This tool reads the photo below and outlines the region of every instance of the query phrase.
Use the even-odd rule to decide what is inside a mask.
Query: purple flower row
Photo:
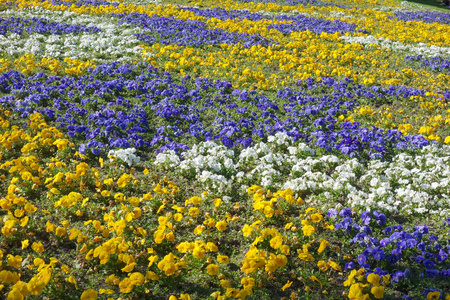
[[[428,226],[416,226],[411,230],[405,230],[401,224],[393,226],[386,226],[386,216],[376,211],[372,213],[365,211],[360,216],[352,217],[351,209],[345,208],[338,213],[336,209],[329,210],[328,216],[336,221],[335,229],[351,237],[350,243],[358,246],[357,250],[364,249],[355,255],[357,261],[351,260],[344,265],[346,270],[364,267],[366,271],[382,275],[390,274],[392,282],[397,283],[410,280],[410,278],[427,278],[437,280],[447,281],[450,276],[450,239],[441,239],[436,235],[432,235]],[[443,223],[443,227],[449,227],[450,217]],[[401,291],[407,294],[407,290]]]
[[[15,33],[21,35],[25,31],[29,34],[36,32],[36,33],[47,34],[45,33],[54,34],[77,33],[85,32],[96,33],[101,31],[101,29],[94,27],[86,27],[82,25],[71,24],[61,23],[52,22],[46,19],[42,18],[37,18],[25,19],[18,17],[12,17],[4,19],[0,17],[0,35],[4,35],[8,32]]]
[[[391,155],[393,149],[417,149],[430,143],[421,136],[403,136],[398,130],[389,130],[385,133],[379,128],[366,128],[357,123],[346,122],[338,125],[337,117],[358,105],[357,98],[398,97],[408,97],[413,94],[422,95],[426,92],[396,87],[385,89],[352,85],[350,80],[342,82],[329,79],[317,84],[313,79],[299,82],[298,92],[286,88],[278,92],[278,99],[270,99],[263,94],[252,91],[234,89],[228,81],[184,78],[180,84],[174,82],[169,73],[160,73],[152,66],[141,63],[136,66],[118,63],[100,65],[79,78],[68,76],[48,76],[42,73],[26,78],[19,72],[11,71],[0,75],[0,92],[7,94],[0,99],[0,104],[20,113],[25,116],[34,111],[40,111],[58,126],[65,129],[71,137],[78,139],[84,144],[82,150],[89,148],[97,155],[102,148],[150,147],[154,151],[187,149],[189,145],[208,140],[221,141],[227,147],[247,147],[279,132],[284,132],[294,139],[311,143],[326,150],[367,159]],[[447,100],[450,94],[444,96]]]
[[[405,59],[412,62],[419,62],[422,68],[423,67],[428,67],[432,69],[430,70],[435,70],[443,73],[447,73],[450,74],[450,59],[446,59],[439,57],[430,58],[426,58],[421,55],[416,55],[418,56],[406,56]]]
[[[149,44],[160,43],[167,45],[170,44],[175,44],[184,46],[189,45],[193,45],[198,47],[202,45],[215,45],[225,43],[241,43],[248,47],[261,44],[266,46],[275,42],[260,35],[251,35],[244,33],[239,33],[227,32],[221,29],[208,29],[206,23],[194,20],[182,20],[171,17],[164,17],[154,16],[150,17],[144,14],[131,13],[133,14],[116,14],[115,16],[120,17],[119,23],[126,23],[135,25],[144,29],[142,33],[135,35],[141,40]]]
[[[305,5],[324,6],[332,6],[344,8],[345,6],[327,2],[323,2],[319,0],[286,0],[282,1],[272,0],[254,0],[256,1],[248,0],[240,0],[241,2],[245,2],[245,3],[249,2],[260,3],[276,3],[280,5],[286,5],[290,6],[301,5],[307,6]]]
[[[450,13],[439,12],[431,11],[416,11],[406,12],[399,11],[395,12],[395,17],[389,17],[392,18],[397,18],[398,20],[405,21],[421,21],[427,23],[429,23],[450,24]]]
[[[223,20],[240,18],[238,19],[247,19],[253,21],[272,19],[280,21],[291,21],[294,23],[288,24],[273,24],[268,26],[267,29],[274,29],[287,34],[293,31],[304,31],[309,30],[318,34],[322,32],[333,33],[338,32],[343,33],[356,31],[357,25],[353,23],[348,23],[337,20],[331,21],[318,18],[309,17],[302,15],[278,15],[273,17],[257,13],[253,13],[246,10],[226,10],[221,8],[207,9],[191,8],[182,8],[192,12],[199,16],[210,18],[217,18]],[[363,30],[357,30],[360,31],[367,32]]]
[[[51,4],[59,6],[61,5],[65,6],[70,7],[74,5],[78,7],[85,6],[91,6],[95,7],[100,6],[107,6],[111,5],[115,7],[119,6],[122,3],[118,2],[113,2],[101,0],[79,0],[75,2],[67,1],[55,0],[51,0]],[[125,3],[122,5],[126,5]]]

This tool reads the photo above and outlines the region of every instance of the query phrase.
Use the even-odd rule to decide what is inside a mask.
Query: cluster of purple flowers
[[[293,31],[304,31],[308,30],[318,34],[322,32],[333,33],[338,32],[343,33],[356,31],[357,25],[353,23],[348,23],[337,20],[331,21],[318,18],[309,17],[302,15],[277,15],[272,17],[270,16],[257,13],[253,13],[246,10],[226,10],[219,7],[212,9],[201,9],[190,7],[185,9],[193,12],[197,15],[209,18],[217,18],[223,20],[240,18],[238,19],[247,19],[252,21],[256,21],[268,19],[272,19],[280,21],[293,21],[289,24],[273,24],[268,26],[267,29],[275,29],[283,33],[288,34]],[[364,30],[359,30],[357,31],[365,32]]]
[[[399,20],[406,21],[404,22],[411,21],[421,21],[427,23],[429,23],[450,24],[450,13],[439,12],[431,11],[413,11],[407,12],[397,11],[396,13],[395,11],[395,16],[389,18],[396,18]]]
[[[422,68],[423,67],[428,67],[432,69],[430,70],[440,71],[438,72],[446,73],[450,74],[450,59],[445,59],[440,57],[426,58],[421,55],[416,55],[418,56],[406,56],[405,59],[414,63],[415,62],[419,62]]]
[[[233,89],[229,82],[224,81],[185,77],[180,84],[174,82],[169,73],[161,73],[153,67],[144,63],[132,66],[118,62],[100,65],[80,77],[64,76],[49,76],[39,73],[27,78],[17,71],[10,71],[0,75],[0,92],[6,95],[0,98],[0,104],[18,112],[25,116],[35,111],[39,111],[68,132],[69,136],[78,139],[97,155],[103,147],[149,147],[156,151],[188,149],[188,145],[209,140],[221,141],[227,147],[247,147],[279,132],[283,132],[296,140],[312,143],[326,150],[364,159],[387,156],[394,149],[416,149],[429,144],[421,135],[403,136],[398,130],[390,130],[385,133],[379,128],[364,128],[357,122],[345,122],[338,125],[337,117],[358,105],[357,99],[383,97],[408,97],[412,95],[422,95],[426,92],[402,88],[378,88],[351,84],[351,80],[341,81],[326,79],[319,83],[312,79],[299,82],[296,92],[288,88],[279,91],[276,99],[270,99],[263,94],[252,91]]]
[[[92,26],[90,27],[86,27],[82,25],[61,23],[52,22],[46,19],[42,18],[36,18],[24,19],[19,17],[1,18],[0,16],[0,35],[4,35],[8,32],[15,33],[21,35],[24,31],[29,34],[33,33],[50,34],[58,34],[73,33],[77,34],[83,32],[96,33],[101,31],[101,29]]]
[[[357,98],[363,97],[371,101],[388,97],[406,98],[412,95],[425,95],[424,91],[399,87],[382,88],[378,87],[369,87],[361,85],[353,85],[350,78],[340,82],[327,77],[317,84],[312,78],[299,83],[301,90],[295,93],[291,88],[286,88],[278,92],[278,98],[283,99],[285,114],[291,119],[303,125],[303,129],[310,133],[306,140],[314,138],[316,145],[328,151],[337,150],[343,154],[351,156],[364,156],[370,159],[386,156],[391,149],[416,149],[430,144],[420,135],[405,136],[396,129],[384,131],[378,127],[365,128],[358,122],[343,122],[340,127],[336,126],[337,116],[355,108],[358,104]],[[331,89],[330,93],[324,93],[320,96],[310,95],[325,89]],[[444,97],[449,98],[450,93],[446,93]]]
[[[10,92],[11,95],[2,97],[0,103],[11,107],[25,116],[35,111],[43,113],[60,127],[66,130],[69,136],[87,142],[80,149],[90,148],[95,155],[100,154],[100,150],[106,146],[109,148],[114,147],[127,148],[131,146],[138,147],[148,146],[150,143],[145,143],[141,134],[150,131],[146,111],[140,106],[132,105],[129,100],[120,96],[120,92],[126,93],[127,83],[123,78],[113,79],[114,75],[126,74],[133,71],[131,67],[125,65],[111,64],[100,66],[93,71],[90,75],[77,78],[71,77],[47,76],[42,73],[38,73],[26,79],[21,73],[12,71],[4,73],[0,77],[1,92]],[[104,73],[109,75],[105,81],[95,80],[95,75],[101,78]],[[148,79],[156,70],[150,70],[141,80]]]
[[[304,31],[308,30],[313,32],[317,34],[324,32],[332,34],[337,32],[341,33],[352,32],[356,31],[359,32],[368,33],[368,31],[364,29],[356,30],[357,25],[353,23],[349,23],[338,20],[334,20],[332,21],[298,15],[299,16],[277,16],[276,19],[280,21],[293,21],[293,24],[273,24],[268,26],[268,29],[275,29],[283,33],[288,34],[294,31]]]
[[[352,218],[352,212],[348,207],[338,213],[336,209],[330,209],[327,215],[336,221],[335,229],[351,237],[349,242],[356,246],[355,250],[357,257],[356,261],[348,261],[345,265],[346,270],[364,267],[366,271],[382,275],[391,275],[391,282],[398,283],[404,281],[419,280],[420,278],[447,281],[450,276],[450,239],[441,239],[436,235],[431,235],[428,225],[416,226],[411,230],[404,229],[402,225],[387,226],[387,220],[385,215],[376,211],[372,213],[366,211],[357,216]],[[443,227],[449,227],[450,217],[444,222]]]
[[[120,17],[119,23],[128,23],[143,28],[142,32],[136,35],[138,39],[150,44],[161,43],[166,45],[173,44],[184,46],[189,45],[193,45],[197,47],[204,45],[214,45],[226,43],[240,43],[248,47],[255,45],[263,45],[267,46],[274,43],[274,41],[263,37],[259,34],[253,35],[242,33],[227,32],[222,29],[208,29],[206,23],[195,20],[182,20],[171,17],[161,17],[153,15],[152,17],[142,14],[133,13],[131,14],[116,14],[115,16]]]

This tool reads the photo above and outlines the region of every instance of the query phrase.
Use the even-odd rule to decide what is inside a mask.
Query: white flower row
[[[359,163],[357,159],[345,159],[332,155],[316,156],[314,150],[302,143],[294,143],[286,134],[279,133],[269,138],[267,143],[261,143],[237,153],[211,141],[200,144],[181,154],[182,160],[173,150],[158,154],[154,163],[179,175],[199,180],[208,192],[223,195],[232,195],[233,189],[243,195],[249,186],[255,183],[272,190],[288,188],[299,194],[311,193],[311,200],[317,200],[323,204],[329,202],[332,196],[334,201],[359,210],[381,210],[410,215],[416,213],[429,213],[444,216],[450,213],[450,146],[428,146],[412,155],[403,153],[398,155],[390,162],[384,162],[380,160],[372,160],[366,165]]]
[[[4,36],[0,34],[0,48],[10,55],[22,55],[26,53],[31,53],[39,57],[56,58],[62,59],[66,57],[73,59],[90,60],[94,59],[99,62],[104,62],[108,61],[107,57],[113,57],[109,60],[119,60],[124,61],[131,60],[132,56],[142,56],[142,48],[138,46],[141,42],[133,35],[139,32],[138,28],[131,27],[124,24],[118,25],[116,20],[112,17],[102,16],[80,15],[67,11],[51,11],[39,7],[35,7],[28,10],[20,11],[20,17],[25,19],[34,17],[41,18],[45,18],[53,22],[83,25],[87,27],[94,26],[102,30],[100,33],[91,33],[85,32],[78,34],[66,34],[62,35],[31,33],[33,34],[20,36],[14,33],[8,33]],[[18,15],[16,10],[7,10],[0,13],[0,17],[4,18]]]
[[[395,6],[394,11],[429,11],[428,8],[425,7],[419,4],[414,3],[406,1],[402,1],[400,4],[400,7],[396,7]]]
[[[378,45],[385,48],[395,51],[404,52],[409,55],[418,55],[420,54],[426,57],[434,57],[438,56],[445,57],[450,57],[450,47],[442,47],[434,45],[429,46],[424,43],[419,43],[415,45],[409,44],[404,44],[400,42],[382,38],[377,38],[371,35],[367,36],[342,36],[339,38],[349,43],[355,43],[364,45],[368,46],[373,45]]]
[[[372,8],[373,10],[390,12],[401,11],[426,11],[426,9],[422,6],[418,4],[411,3],[407,1],[403,1],[398,4],[400,5],[392,6],[380,6]]]

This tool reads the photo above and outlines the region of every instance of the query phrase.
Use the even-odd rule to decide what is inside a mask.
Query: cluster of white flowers
[[[427,8],[421,5],[406,1],[402,1],[399,5],[396,4],[392,6],[383,6],[381,5],[377,7],[372,8],[373,10],[390,12],[403,11],[427,11]]]
[[[14,33],[8,33],[5,35],[0,35],[0,47],[7,53],[11,55],[22,55],[26,53],[32,53],[38,57],[57,58],[62,59],[66,57],[72,59],[91,60],[93,59],[99,62],[103,62],[110,61],[104,57],[113,57],[113,60],[126,61],[131,60],[133,56],[142,56],[142,48],[138,46],[141,42],[133,35],[139,32],[139,29],[125,24],[118,25],[115,18],[107,16],[80,15],[73,12],[65,11],[52,11],[37,7],[29,10],[21,11],[20,18],[44,18],[53,22],[82,25],[88,27],[95,26],[103,31],[100,33],[93,33],[85,32],[77,34],[67,34],[61,35],[32,33],[26,36],[20,36]],[[6,10],[0,13],[0,17],[6,18],[18,15],[15,10]]]
[[[428,8],[416,3],[406,1],[402,1],[400,4],[400,7],[394,7],[394,10],[397,11],[428,11]]]
[[[355,16],[346,12],[342,11],[330,11],[329,16],[334,18],[341,19],[348,19],[355,18]]]
[[[139,157],[135,155],[136,149],[134,148],[126,148],[128,149],[110,150],[108,153],[108,157],[110,158],[110,162],[114,161],[114,159],[113,158],[121,160],[127,164],[131,167],[135,162],[136,164],[140,162],[140,157]]]
[[[356,159],[343,159],[333,155],[316,156],[314,150],[302,143],[295,143],[284,132],[268,138],[268,143],[259,143],[238,153],[210,141],[196,145],[192,149],[182,153],[182,160],[173,150],[158,154],[155,164],[168,168],[181,176],[190,176],[200,181],[208,192],[227,195],[234,190],[243,195],[249,186],[256,183],[267,189],[290,189],[300,194],[311,194],[311,199],[319,201],[325,207],[331,198],[357,210],[380,210],[400,213],[406,215],[425,213],[447,215],[450,211],[450,146],[428,146],[412,155],[402,153],[393,158],[392,162],[384,162],[380,160],[372,160],[365,166]]]
[[[301,143],[292,148],[293,140],[284,133],[278,133],[274,136],[269,136],[267,144],[261,142],[252,147],[244,149],[238,154],[231,150],[223,146],[210,141],[196,145],[188,151],[182,153],[182,161],[174,151],[170,150],[158,154],[154,163],[164,168],[173,170],[183,176],[195,178],[204,184],[204,188],[210,192],[216,192],[220,194],[229,192],[233,189],[233,185],[240,185],[235,189],[244,194],[249,185],[255,180],[265,187],[276,188],[281,188],[279,180],[285,172],[280,172],[281,168],[286,170],[298,161],[298,157],[313,155],[315,154],[314,150]]]
[[[400,42],[382,38],[383,37],[377,38],[371,35],[366,36],[341,36],[340,39],[344,40],[349,43],[355,43],[364,45],[369,46],[374,45],[378,45],[384,48],[400,52],[404,52],[409,55],[418,55],[420,54],[426,57],[434,57],[438,56],[445,57],[450,57],[450,47],[442,47],[434,45],[429,46],[425,43],[409,44],[404,44]]]
[[[174,167],[178,166],[181,162],[179,157],[174,150],[168,150],[166,151],[158,154],[154,163],[155,164],[159,165],[163,165],[171,168]]]
[[[235,154],[233,150],[228,150],[225,146],[220,146],[210,140],[199,145],[194,145],[192,149],[182,154],[183,159],[182,161],[172,149],[158,154],[154,163],[157,165],[172,169],[172,168],[184,176],[195,178],[204,183],[208,191],[219,191],[221,192],[230,191],[232,184],[232,178],[227,175],[234,174],[237,167],[233,161]]]

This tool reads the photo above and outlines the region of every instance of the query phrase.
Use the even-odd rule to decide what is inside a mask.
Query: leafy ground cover
[[[296,0],[276,1],[151,1],[140,0],[114,1],[0,0],[0,289],[4,299],[19,299],[450,299],[450,186],[450,29],[448,9],[429,11],[416,4],[383,0],[345,1]]]

